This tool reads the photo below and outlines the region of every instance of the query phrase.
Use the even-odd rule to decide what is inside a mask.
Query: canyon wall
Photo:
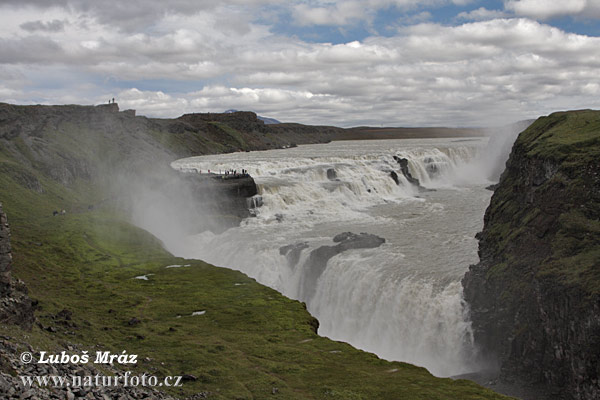
[[[557,113],[541,118],[519,135],[484,218],[484,230],[478,235],[480,263],[470,267],[463,280],[465,300],[469,303],[476,342],[484,358],[498,367],[500,380],[525,385],[541,385],[552,394],[552,398],[577,399],[600,399],[600,112],[585,110]]]

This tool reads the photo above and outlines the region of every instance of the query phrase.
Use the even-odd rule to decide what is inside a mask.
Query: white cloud
[[[454,4],[462,6],[473,2],[475,0],[329,0],[325,1],[319,0],[300,1],[292,7],[292,14],[296,23],[301,26],[322,25],[335,26],[346,25],[358,21],[364,21],[371,22],[378,11],[384,10],[393,7],[406,11],[412,11],[422,9],[426,7],[438,7],[450,4]],[[421,21],[430,15],[425,10],[424,13],[419,13],[412,15]],[[404,20],[410,20],[410,16],[406,16]]]
[[[461,20],[478,21],[489,20],[491,19],[502,18],[506,16],[505,12],[498,10],[490,10],[483,7],[467,12],[462,12],[457,15],[457,19]]]
[[[567,16],[578,16],[586,18],[600,18],[600,0],[563,0],[559,1],[553,0],[509,0],[505,2],[505,9],[513,12],[518,15],[544,20],[556,17]]]
[[[141,115],[175,117],[187,112],[217,112],[232,108],[252,110],[281,120],[346,126],[367,124],[412,125],[477,125],[498,123],[544,114],[559,108],[599,108],[600,38],[574,34],[525,18],[504,18],[495,12],[481,8],[465,15],[472,22],[454,26],[425,23],[398,28],[391,37],[373,35],[367,39],[340,44],[314,43],[272,32],[269,25],[256,23],[246,7],[230,1],[224,5],[179,1],[170,6],[176,11],[159,12],[155,2],[150,2],[151,23],[142,27],[127,22],[120,30],[90,3],[72,0],[70,8],[47,8],[42,19],[37,9],[0,6],[0,101],[59,103],[102,103],[115,96],[123,108],[136,108]],[[392,4],[420,13],[416,1],[367,0],[348,2],[344,9],[338,0],[301,3],[312,8],[340,8],[339,23],[365,17],[357,11],[368,5],[374,8]],[[48,36],[44,30],[53,21],[63,21],[62,29],[53,29]],[[426,4],[448,4],[448,0],[432,0]],[[313,23],[322,17],[312,16]]]

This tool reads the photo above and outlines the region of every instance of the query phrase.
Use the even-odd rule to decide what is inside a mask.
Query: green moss
[[[209,122],[209,124],[228,136],[241,148],[246,147],[246,144],[240,132],[233,128],[225,124],[218,122]],[[226,138],[225,141],[229,141]]]
[[[574,158],[577,163],[595,160],[600,156],[600,112],[591,110],[574,111],[554,113],[547,117],[540,118],[519,136],[518,142],[526,145],[530,156],[534,156],[561,161]]]

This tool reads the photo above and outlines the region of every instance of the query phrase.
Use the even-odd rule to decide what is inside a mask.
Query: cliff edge
[[[539,119],[519,135],[484,218],[484,230],[478,235],[480,263],[470,267],[463,280],[464,296],[470,307],[475,338],[484,358],[495,361],[499,368],[500,381],[539,386],[549,391],[552,399],[600,399],[600,115],[599,111],[584,110],[557,113]]]

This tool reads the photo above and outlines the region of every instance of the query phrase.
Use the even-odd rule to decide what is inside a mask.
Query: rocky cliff
[[[12,269],[12,259],[10,239],[10,231],[7,218],[0,202],[0,323],[7,323],[19,325],[26,329],[30,329],[34,321],[34,305],[27,295],[27,289],[22,281],[13,279],[11,275]]]
[[[552,114],[540,119],[519,135],[484,218],[484,230],[478,235],[480,262],[470,268],[463,280],[465,298],[470,307],[475,337],[485,359],[495,361],[499,369],[500,380],[525,385],[538,385],[548,390],[552,399],[600,399],[600,112],[587,110]]]

